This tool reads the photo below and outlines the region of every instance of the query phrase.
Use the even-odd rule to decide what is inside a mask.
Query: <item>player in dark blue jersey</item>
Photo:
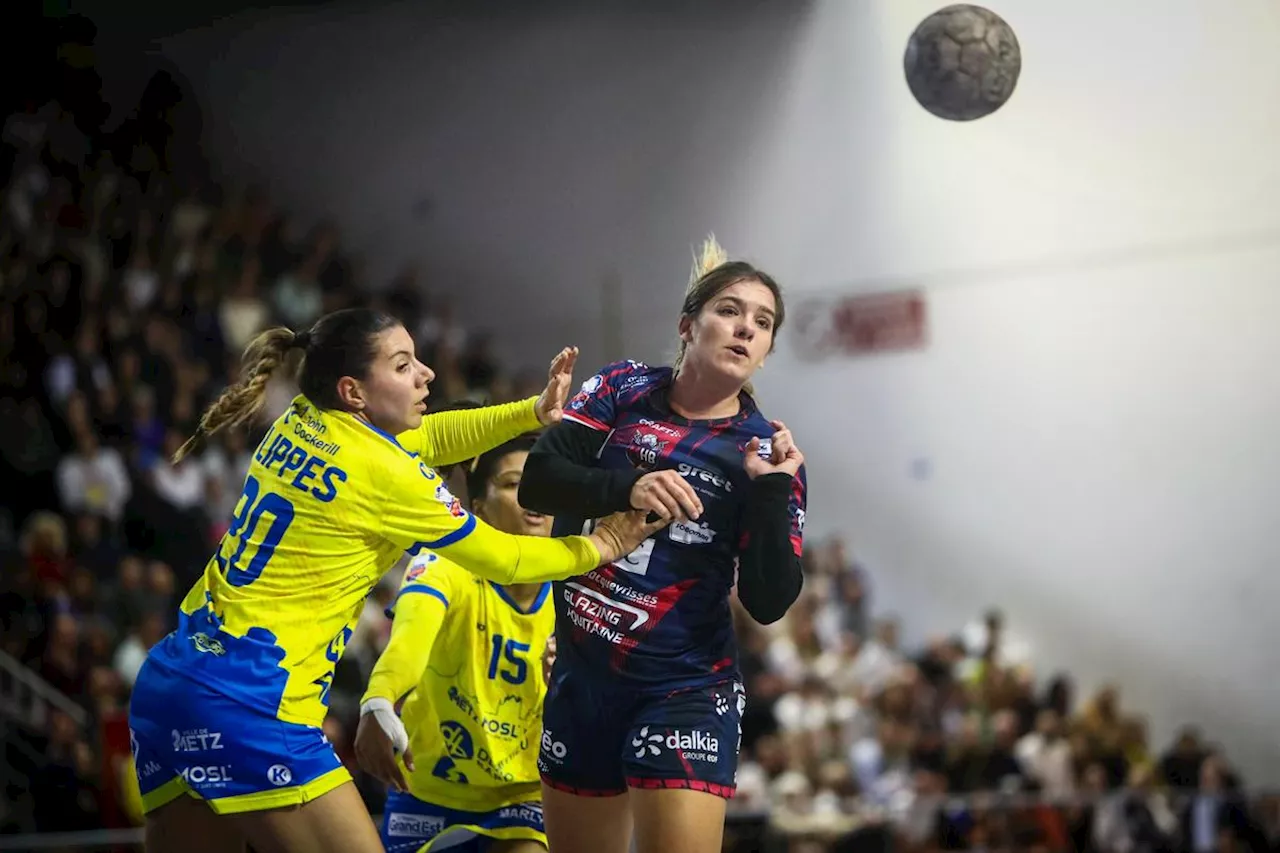
[[[774,279],[745,262],[729,262],[712,239],[700,256],[679,317],[680,351],[674,367],[652,367],[630,360],[609,365],[585,382],[558,426],[544,434],[527,460],[519,496],[522,505],[556,516],[556,535],[580,531],[618,509],[647,509],[672,522],[627,557],[556,585],[557,653],[544,711],[540,761],[549,848],[557,853],[626,853],[634,827],[638,853],[714,853],[721,848],[726,798],[733,796],[745,695],[740,682],[729,598],[736,577],[738,597],[751,615],[764,624],[781,618],[801,591],[800,560],[806,490],[802,456],[786,426],[759,413],[749,381],[771,351],[785,311]]]

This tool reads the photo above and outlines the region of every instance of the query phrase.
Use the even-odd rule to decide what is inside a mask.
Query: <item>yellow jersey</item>
[[[434,550],[483,577],[507,584],[571,577],[593,569],[599,562],[598,549],[585,537],[550,538],[513,536],[497,531],[464,510],[431,467],[467,459],[538,426],[532,399],[507,405],[427,415],[418,430],[393,437],[350,413],[320,410],[300,395],[272,426],[255,451],[231,524],[203,574],[181,603],[178,629],[154,648],[149,659],[165,670],[197,681],[286,722],[318,727],[324,721],[334,669],[350,638],[368,592],[401,554]]]
[[[544,583],[527,611],[522,610],[501,586],[468,573],[447,560],[429,552],[418,556],[407,569],[395,603],[391,639],[373,670],[364,700],[380,696],[394,703],[408,694],[401,711],[416,769],[405,773],[412,796],[427,803],[465,811],[482,812],[542,799],[537,765],[542,709],[546,693],[540,662],[555,621],[550,583]]]

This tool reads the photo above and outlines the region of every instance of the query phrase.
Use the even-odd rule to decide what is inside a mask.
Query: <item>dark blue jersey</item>
[[[628,361],[612,364],[586,381],[565,409],[565,420],[607,435],[594,463],[600,468],[649,471],[676,469],[699,495],[705,512],[697,521],[671,524],[625,558],[556,586],[558,655],[571,670],[608,674],[633,686],[673,689],[721,681],[737,675],[737,653],[729,604],[738,558],[751,534],[744,523],[744,510],[753,485],[743,466],[744,449],[753,437],[761,438],[761,453],[767,457],[773,428],[745,392],[738,415],[718,420],[691,421],[672,412],[667,400],[673,369]],[[800,555],[806,503],[804,468],[789,482],[790,547]],[[562,515],[557,515],[555,535],[584,532],[594,522]]]

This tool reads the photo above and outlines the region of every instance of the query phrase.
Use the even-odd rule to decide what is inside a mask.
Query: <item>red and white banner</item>
[[[799,356],[807,360],[816,360],[837,356],[850,356],[923,349],[927,341],[927,318],[924,292],[918,289],[875,294],[811,299],[800,304],[796,310],[796,324],[790,336]]]

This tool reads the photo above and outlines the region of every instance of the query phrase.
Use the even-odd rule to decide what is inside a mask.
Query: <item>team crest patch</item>
[[[430,564],[438,560],[438,556],[434,553],[429,551],[425,551],[414,557],[406,574],[405,581],[410,582],[416,580],[425,574]]]
[[[671,452],[689,432],[688,428],[642,418],[638,423],[617,431],[613,440],[626,442],[626,453],[628,458],[635,467],[646,470],[651,470],[660,466],[660,460],[668,456]]]
[[[465,511],[460,502],[457,498],[453,496],[443,482],[436,487],[435,494],[436,499],[448,508],[450,514],[456,517],[461,517],[465,515]]]

